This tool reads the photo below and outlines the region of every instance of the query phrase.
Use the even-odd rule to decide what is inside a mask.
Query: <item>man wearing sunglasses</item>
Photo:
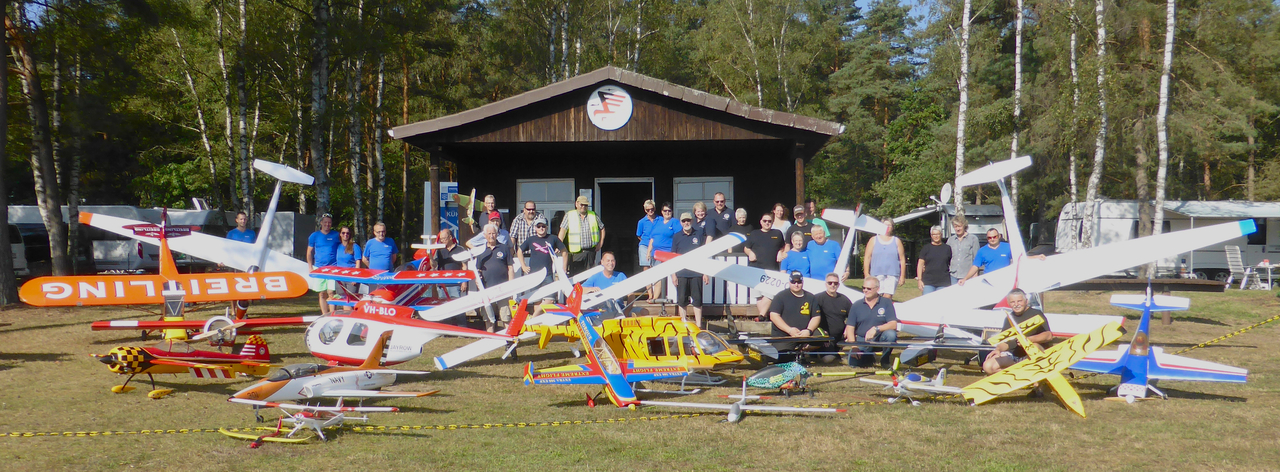
[[[512,248],[521,248],[525,240],[536,234],[535,225],[535,221],[544,215],[536,209],[536,203],[532,201],[526,201],[523,205],[523,209],[520,215],[514,218],[510,227],[509,234],[510,244]],[[523,252],[516,255],[522,260],[530,256],[529,252]],[[517,275],[525,273],[518,270]]]
[[[825,292],[815,295],[815,302],[823,316],[824,329],[832,338],[832,347],[838,349],[837,343],[844,341],[845,337],[846,325],[853,303],[848,297],[838,291],[842,284],[841,277],[833,271],[825,275]],[[836,359],[826,359],[824,356],[824,361],[830,362]]]
[[[821,312],[816,305],[814,296],[803,289],[804,274],[799,271],[790,271],[788,291],[778,293],[774,298],[768,310],[770,320],[772,324],[772,336],[777,337],[811,337],[822,321]],[[794,343],[777,343],[774,345],[780,352],[795,349]]]
[[[562,242],[554,235],[548,235],[547,222],[545,218],[540,217],[534,221],[536,234],[524,240],[523,244],[519,248],[521,252],[529,254],[527,264],[523,257],[516,259],[523,273],[527,274],[539,272],[545,272],[544,280],[538,286],[549,284],[554,281],[553,256],[557,257],[563,254],[565,248]],[[535,289],[531,290],[520,298],[524,298]],[[540,305],[535,310],[535,314],[540,312]]]
[[[980,268],[985,274],[1011,265],[1012,260],[1011,247],[1007,242],[1003,242],[999,231],[995,228],[988,230],[986,236],[988,244],[978,249],[971,266],[966,275],[958,281],[958,285],[964,285],[966,281],[976,276]]]
[[[709,277],[689,269],[684,269],[671,276],[673,282],[676,286],[676,302],[681,318],[688,322],[688,312],[692,311],[695,323],[698,327],[702,329],[702,286],[709,282]],[[705,244],[705,235],[693,228],[693,216],[688,212],[683,212],[680,218],[681,230],[672,236],[672,252],[679,254],[685,254]],[[692,309],[688,308],[692,303]]]
[[[894,343],[897,339],[897,318],[893,303],[890,299],[880,296],[880,280],[868,277],[864,282],[863,290],[864,300],[853,303],[847,319],[844,334],[845,340],[849,342],[884,343]],[[849,353],[849,365],[859,367],[871,367],[874,359],[870,352],[873,348],[856,347]],[[884,350],[880,360],[881,366],[887,368],[891,363],[892,348],[880,348]]]
[[[743,247],[744,252],[748,255],[748,266],[776,272],[780,267],[780,261],[786,257],[786,243],[782,232],[773,228],[775,215],[767,212],[760,220],[761,228],[750,232],[747,237],[746,243]],[[758,313],[765,314],[773,299],[759,290],[752,290],[753,295],[759,297],[756,301]]]
[[[714,212],[713,219],[716,225],[716,235],[724,235],[728,234],[735,221],[735,212],[727,206],[727,199],[725,194],[721,192],[716,192],[713,197],[713,204]]]

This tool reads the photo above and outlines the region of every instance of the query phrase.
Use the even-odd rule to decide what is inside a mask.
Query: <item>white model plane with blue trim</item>
[[[1145,295],[1119,294],[1112,296],[1111,305],[1143,311],[1138,330],[1130,343],[1118,346],[1114,351],[1095,351],[1071,366],[1071,369],[1104,374],[1120,375],[1121,384],[1115,389],[1117,396],[1131,403],[1140,398],[1145,398],[1148,390],[1164,398],[1168,397],[1152,384],[1157,380],[1169,380],[1246,383],[1247,370],[1221,364],[1168,354],[1161,347],[1149,345],[1149,327],[1152,312],[1188,310],[1190,302],[1188,298],[1154,295],[1149,285]]]

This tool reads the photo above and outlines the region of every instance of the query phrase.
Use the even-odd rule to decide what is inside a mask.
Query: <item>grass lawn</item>
[[[494,353],[476,362],[393,385],[394,390],[442,389],[435,397],[384,400],[403,412],[374,414],[370,424],[405,428],[335,431],[329,443],[269,444],[253,451],[246,442],[207,432],[66,437],[0,437],[0,463],[15,470],[148,468],[169,470],[288,469],[473,469],[736,470],[1038,470],[1199,469],[1276,470],[1280,463],[1280,379],[1276,322],[1191,352],[1187,356],[1249,369],[1248,384],[1165,382],[1159,385],[1171,398],[1127,404],[1102,399],[1119,378],[1099,375],[1074,382],[1089,416],[1085,420],[1064,409],[1053,396],[1031,400],[1018,393],[974,408],[955,401],[925,401],[921,407],[885,404],[878,388],[849,378],[813,378],[817,396],[767,402],[786,405],[850,404],[848,413],[828,416],[751,415],[740,424],[721,424],[722,414],[647,407],[636,410],[585,406],[585,397],[599,390],[586,386],[526,386],[522,384],[523,362],[533,361],[540,367],[579,362],[561,342],[542,352],[531,346],[520,348],[520,362],[499,360]],[[116,308],[39,309],[11,308],[0,313],[0,345],[0,434],[239,428],[255,426],[250,409],[224,400],[250,380],[200,380],[187,375],[157,377],[159,385],[177,390],[168,398],[149,400],[147,379],[134,379],[135,391],[116,395],[108,389],[124,381],[88,355],[139,341],[136,331],[90,332],[89,322],[104,319],[149,319],[153,316]],[[1152,344],[1174,351],[1223,335],[1280,313],[1280,302],[1272,292],[1231,292],[1224,294],[1190,294],[1192,310],[1176,313],[1172,327],[1153,322]],[[1048,295],[1049,311],[1126,315],[1129,330],[1136,329],[1137,312],[1107,306],[1108,292],[1054,292]],[[276,363],[318,362],[305,350],[301,327],[264,330]],[[963,386],[979,377],[975,366],[962,364],[959,355],[948,355],[930,368],[948,368],[948,385]],[[313,297],[253,307],[254,314],[309,315],[316,310]],[[399,367],[434,371],[429,357],[464,344],[464,340],[440,339],[426,345],[427,355]],[[714,395],[732,393],[736,389],[724,386],[680,400],[727,403]],[[522,423],[535,425],[438,430],[435,426]],[[193,319],[221,313],[221,305],[191,312]],[[848,370],[832,364],[813,368],[824,372]],[[900,300],[919,294],[904,286]]]

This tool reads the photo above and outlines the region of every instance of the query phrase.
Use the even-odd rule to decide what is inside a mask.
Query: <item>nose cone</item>
[[[281,388],[285,382],[280,382],[260,381],[233,394],[232,398],[262,401],[272,401],[271,396]]]

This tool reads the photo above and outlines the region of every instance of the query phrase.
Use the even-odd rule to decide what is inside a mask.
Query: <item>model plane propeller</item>
[[[1075,370],[1105,374],[1119,375],[1121,382],[1115,389],[1116,395],[1130,403],[1146,397],[1148,390],[1164,398],[1168,397],[1154,386],[1156,380],[1227,382],[1244,383],[1247,377],[1247,370],[1221,364],[1168,354],[1160,347],[1150,345],[1149,332],[1151,313],[1156,312],[1188,310],[1190,302],[1188,298],[1154,295],[1149,282],[1145,295],[1113,294],[1111,301],[1112,305],[1142,311],[1142,317],[1138,329],[1130,343],[1119,345],[1115,351],[1093,352],[1070,367]]]

